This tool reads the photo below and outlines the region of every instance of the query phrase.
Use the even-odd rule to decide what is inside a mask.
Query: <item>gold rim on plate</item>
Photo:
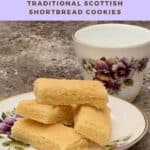
[[[121,150],[125,150],[129,148],[130,148],[136,144],[141,140],[142,140],[142,139],[146,134],[148,132],[149,126],[149,121],[148,117],[146,113],[140,109],[135,105],[127,101],[117,97],[110,95],[108,96],[110,97],[114,97],[115,99],[119,99],[119,100],[129,104],[133,107],[135,108],[140,112],[144,119],[145,123],[145,127],[143,131],[139,136],[139,137],[134,140],[131,142],[125,145],[124,149]]]

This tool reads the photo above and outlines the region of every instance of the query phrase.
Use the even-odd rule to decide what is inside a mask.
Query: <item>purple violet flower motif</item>
[[[95,75],[94,79],[103,82],[107,89],[109,89],[111,93],[111,91],[118,92],[120,89],[121,91],[121,87],[124,83],[124,85],[129,86],[133,85],[134,83],[133,77],[135,73],[135,71],[141,71],[144,69],[145,69],[149,59],[147,58],[137,59],[131,58],[133,59],[129,59],[125,57],[124,57],[120,59],[116,57],[117,58],[111,58],[107,59],[104,57],[102,57],[102,58],[96,61],[90,62],[92,66],[93,68],[94,66]]]
[[[11,127],[11,126],[3,122],[1,123],[0,124],[0,132],[5,133],[5,132],[9,132]]]
[[[96,62],[95,68],[96,70],[95,74],[95,78],[94,79],[102,81],[106,81],[110,80],[111,77],[110,74],[109,68],[106,62],[102,60],[100,60]]]
[[[16,120],[15,118],[11,117],[7,117],[3,122],[11,126],[13,125]]]
[[[126,66],[121,62],[118,63],[113,65],[112,67],[112,71],[115,73],[116,77],[125,77],[126,75]]]
[[[136,70],[132,68],[128,68],[128,77],[127,75],[126,79],[132,79],[134,75],[135,71]]]
[[[95,78],[94,79],[98,80],[104,82],[102,81],[107,81],[111,80],[111,78],[110,74],[108,70],[99,70],[95,72]]]
[[[102,60],[98,60],[100,61],[97,61],[95,65],[95,69],[98,70],[100,69],[103,70],[101,69],[108,70],[108,66],[106,62]]]
[[[132,78],[134,74],[134,69],[127,66],[123,63],[121,62],[118,63],[113,65],[112,67],[112,71],[114,72],[116,79],[119,78],[126,78],[124,79]]]
[[[104,84],[106,88],[112,90],[116,92],[120,91],[121,87],[121,83],[120,83],[116,81],[105,81]]]
[[[120,63],[121,62],[127,67],[126,70],[127,68],[126,72],[127,70],[126,79],[132,79],[133,76],[135,72],[136,66],[133,64],[131,62],[128,58],[124,57],[125,58],[120,59]]]
[[[145,57],[147,58],[141,58],[143,59],[139,60],[137,67],[139,71],[141,71],[146,68],[147,64],[149,60],[149,58]]]
[[[8,135],[9,134],[10,134],[12,126],[14,125],[15,121],[16,121],[18,120],[14,117],[9,117],[5,118],[1,123],[0,121],[0,133],[4,133]]]
[[[116,60],[114,58],[110,58],[106,60],[107,65],[110,67],[112,67],[112,65],[116,63]]]
[[[127,67],[132,67],[132,63],[131,62],[128,58],[124,57],[121,59],[120,58],[120,62],[121,62]]]

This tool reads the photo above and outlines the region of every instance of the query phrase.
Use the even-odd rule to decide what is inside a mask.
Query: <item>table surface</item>
[[[35,78],[40,77],[53,77],[60,78],[64,77],[69,79],[74,78],[78,79],[82,78],[81,71],[81,67],[75,55],[72,44],[72,33],[78,29],[85,26],[93,24],[102,23],[104,22],[1,22],[0,25],[0,88],[0,99],[3,99],[7,97],[25,92],[32,91],[32,84]],[[135,100],[134,103],[146,113],[150,120],[150,71],[145,77],[143,86],[140,93]],[[131,148],[131,150],[150,150],[150,128],[147,134],[141,141]],[[121,23],[135,24],[146,27],[150,29],[150,22],[118,22]]]

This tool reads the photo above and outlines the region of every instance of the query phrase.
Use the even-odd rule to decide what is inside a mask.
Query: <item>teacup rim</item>
[[[119,49],[123,48],[121,49],[127,48],[131,48],[142,47],[142,46],[150,44],[150,40],[144,42],[140,42],[136,44],[125,45],[121,46],[104,46],[96,45],[88,44],[84,42],[77,40],[75,36],[76,33],[81,30],[87,28],[94,26],[109,25],[107,24],[112,25],[118,25],[131,27],[135,27],[140,29],[144,29],[145,31],[149,31],[150,33],[150,30],[147,28],[136,25],[127,24],[115,23],[102,23],[104,24],[99,24],[89,25],[81,28],[77,30],[73,33],[72,32],[72,36],[73,42],[77,43],[81,45],[94,48],[109,49]]]

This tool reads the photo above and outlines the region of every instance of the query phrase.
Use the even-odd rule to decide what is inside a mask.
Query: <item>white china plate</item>
[[[121,148],[122,150],[127,149],[132,146],[140,140],[141,140],[146,133],[148,129],[148,120],[145,114],[143,113],[137,108],[133,105],[121,99],[111,96],[109,96],[109,101],[108,105],[111,109],[112,123],[112,134],[110,142],[111,145],[116,145],[121,146]],[[32,93],[27,93],[8,98],[9,99],[2,100],[0,103],[0,114],[1,116],[2,112],[10,111],[14,109],[20,100],[29,99],[30,99],[34,98],[34,94],[31,92]],[[95,145],[92,144],[90,150],[100,150],[100,148]],[[1,143],[0,146],[0,150],[7,150],[9,149],[8,147],[4,147]],[[29,149],[33,149],[31,148],[26,148]],[[119,144],[118,142],[119,140]]]

